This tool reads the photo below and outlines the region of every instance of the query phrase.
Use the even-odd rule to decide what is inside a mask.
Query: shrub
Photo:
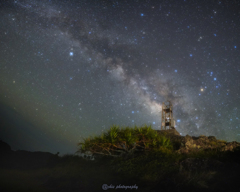
[[[208,143],[214,147],[218,145],[219,144],[215,141],[210,141],[212,142]]]
[[[145,125],[141,127],[136,126],[133,128],[128,127],[120,129],[118,126],[114,125],[108,131],[100,136],[91,137],[84,139],[84,142],[79,143],[80,148],[79,148],[78,152],[85,153],[86,151],[90,151],[94,154],[98,154],[114,156],[121,156],[122,154],[133,153],[139,151],[158,149],[162,147],[172,150],[173,146],[169,138],[164,135],[160,135],[154,130],[149,126]]]

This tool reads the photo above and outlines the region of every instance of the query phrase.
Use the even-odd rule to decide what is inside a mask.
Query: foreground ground
[[[104,191],[103,185],[107,191],[126,191],[151,192],[165,191],[178,192],[198,192],[202,191],[211,192],[240,191],[240,143],[236,142],[227,142],[222,140],[218,140],[212,136],[207,137],[205,136],[194,137],[188,136],[181,136],[173,129],[166,132],[157,132],[148,127],[129,129],[119,129],[113,126],[108,133],[99,137],[88,138],[81,146],[80,151],[90,150],[100,152],[101,155],[96,156],[94,161],[75,155],[67,155],[60,157],[56,154],[44,152],[12,151],[10,146],[7,143],[0,141],[0,191],[32,191],[36,192],[44,191],[63,192],[68,191],[77,192],[81,191],[86,192],[93,192]],[[112,155],[117,151],[123,154],[119,156],[108,156],[102,152],[107,151]],[[134,187],[131,189],[116,189],[118,185],[128,187]],[[130,150],[132,149],[142,149],[140,150]]]
[[[104,184],[115,186],[119,185],[132,186],[136,186],[139,188],[128,189],[123,191],[137,190],[136,191],[200,191],[240,191],[239,172],[240,174],[239,157],[239,149],[234,152],[222,153],[209,152],[193,153],[186,155],[174,154],[166,150],[155,152],[138,154],[133,157],[123,158],[100,158],[94,161],[84,159],[78,156],[68,155],[61,157],[56,155],[52,155],[44,160],[39,161],[39,156],[31,157],[30,153],[20,153],[16,154],[16,152],[2,156],[1,160],[0,179],[0,191],[85,191],[83,192],[103,191],[102,186]],[[121,191],[121,189],[109,189],[106,191]]]

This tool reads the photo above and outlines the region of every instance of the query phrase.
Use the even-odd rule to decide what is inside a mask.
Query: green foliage
[[[134,126],[133,128],[127,127],[120,129],[118,126],[114,125],[108,131],[100,136],[90,137],[83,140],[85,141],[78,144],[80,147],[78,151],[79,152],[85,153],[86,151],[90,151],[94,154],[99,154],[115,156],[119,156],[124,153],[131,153],[135,151],[159,149],[161,147],[167,148],[171,150],[174,148],[169,138],[163,135],[159,135],[156,130],[152,129],[151,125],[145,125],[141,127]]]
[[[108,139],[110,143],[114,144],[118,141],[117,140],[119,129],[120,128],[114,125],[110,128],[110,131],[108,131],[107,139]]]
[[[105,133],[100,136],[90,137],[85,139],[84,142],[80,143],[80,151],[90,151],[94,153],[99,153],[111,156],[116,156],[118,157],[101,162],[110,162],[108,164],[112,171],[122,175],[127,178],[136,177],[147,182],[156,182],[168,176],[166,175],[174,175],[179,174],[179,163],[187,158],[205,158],[216,159],[222,161],[240,161],[239,154],[240,149],[238,149],[234,152],[222,152],[218,150],[221,142],[211,141],[209,144],[214,148],[207,150],[200,149],[192,150],[187,154],[179,154],[174,151],[181,147],[181,141],[169,136],[165,134],[160,134],[149,126],[145,125],[140,127],[135,126],[132,128],[130,127],[120,128],[114,125]],[[133,155],[128,156],[128,154],[132,154],[134,151]]]
[[[227,143],[227,141],[223,140],[218,140],[218,142]]]
[[[215,141],[211,141],[209,144],[213,146],[217,146],[219,144]]]

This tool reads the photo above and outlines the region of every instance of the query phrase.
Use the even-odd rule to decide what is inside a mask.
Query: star
[[[150,3],[146,1],[139,3],[130,0],[127,4],[120,1],[83,1],[72,1],[70,5],[66,0],[52,1],[19,1],[15,0],[3,5],[0,26],[3,30],[0,34],[0,50],[1,58],[0,85],[3,95],[0,99],[0,103],[5,103],[9,109],[17,108],[20,116],[32,126],[22,137],[29,138],[29,134],[38,136],[33,139],[35,143],[30,144],[40,150],[47,146],[50,151],[60,150],[67,152],[74,151],[80,136],[90,136],[101,130],[103,125],[107,130],[113,123],[122,126],[143,125],[151,122],[153,129],[160,129],[162,104],[169,99],[173,105],[173,115],[177,123],[177,131],[183,135],[189,134],[196,135],[213,135],[220,138],[240,141],[240,137],[235,137],[239,132],[237,128],[240,115],[239,104],[240,89],[238,85],[240,78],[240,61],[238,45],[240,38],[237,32],[239,20],[238,5],[237,1],[231,1],[231,6],[237,9],[222,9],[229,6],[228,1],[207,1],[204,6],[209,7],[210,12],[192,1],[176,1],[173,5],[167,1]],[[9,130],[7,139],[19,134],[19,130]],[[28,147],[27,142],[22,140],[21,146]],[[60,136],[62,141],[56,141]],[[134,7],[133,12],[128,8]],[[0,111],[2,115],[7,113]]]

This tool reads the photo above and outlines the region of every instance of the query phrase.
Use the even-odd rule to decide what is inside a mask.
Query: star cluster
[[[162,102],[169,100],[173,103],[173,114],[176,121],[176,129],[183,135],[213,135],[220,139],[240,141],[239,121],[240,115],[240,88],[239,83],[240,77],[240,41],[239,34],[240,4],[236,1],[190,1],[186,0],[166,1],[103,1],[85,0],[79,1],[16,0],[2,3],[0,7],[1,20],[0,41],[0,102],[19,115],[32,125],[22,134],[26,136],[37,134],[35,144],[37,149],[42,149],[43,142],[56,146],[54,149],[50,147],[43,149],[70,152],[74,152],[77,143],[84,137],[95,134],[99,134],[113,124],[124,126],[151,124],[154,129],[160,129],[161,121],[161,108]],[[5,137],[10,138],[10,131],[4,130]],[[14,129],[13,138],[20,130]]]

